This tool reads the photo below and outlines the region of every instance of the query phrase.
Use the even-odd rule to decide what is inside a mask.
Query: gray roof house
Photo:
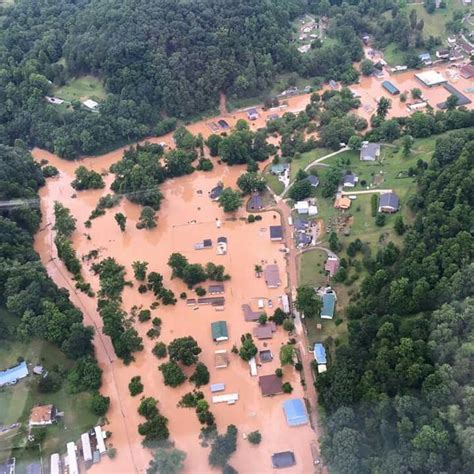
[[[378,212],[391,213],[395,212],[399,210],[399,198],[395,193],[391,192],[389,193],[385,193],[380,196],[379,203]]]
[[[319,184],[319,179],[317,176],[313,175],[309,175],[306,179],[311,185],[312,187],[316,188]]]
[[[343,179],[343,187],[353,187],[355,186],[357,181],[357,177],[354,174],[350,173],[351,174],[346,174]]]
[[[381,150],[380,144],[377,143],[363,142],[360,153],[360,160],[363,161],[375,161],[380,155],[380,148]]]
[[[270,226],[270,240],[273,241],[281,241],[283,238],[283,231],[282,226]]]

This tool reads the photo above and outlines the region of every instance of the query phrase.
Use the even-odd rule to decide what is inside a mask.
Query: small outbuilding
[[[283,408],[287,422],[289,426],[299,426],[307,424],[309,422],[309,418],[307,412],[306,407],[303,400],[299,398],[290,399],[283,402]]]
[[[329,256],[325,264],[325,271],[327,271],[328,272],[330,277],[333,277],[336,273],[339,267],[339,260],[337,257],[331,256]]]
[[[220,342],[229,340],[228,336],[228,332],[227,325],[226,321],[218,321],[211,323],[211,327],[212,337],[215,342]]]
[[[464,79],[469,79],[473,77],[474,77],[474,65],[468,64],[467,64],[460,69],[460,73],[461,77],[466,78]]]
[[[309,205],[308,201],[297,201],[295,205],[295,209],[298,213],[299,214],[308,214],[309,212]]]
[[[259,358],[261,363],[267,363],[272,361],[273,359],[273,355],[271,351],[272,350],[266,349],[259,351]]]
[[[397,195],[392,192],[381,194],[379,201],[379,206],[378,211],[384,213],[393,213],[399,211],[399,199]]]
[[[210,389],[211,393],[215,393],[220,392],[225,390],[225,384],[223,383],[216,383],[210,385]]]
[[[219,350],[214,352],[214,364],[215,368],[225,368],[227,367],[229,363],[229,359],[228,354],[226,350]]]
[[[337,209],[341,209],[345,210],[350,208],[352,201],[348,197],[344,196],[343,196],[339,198],[336,198],[334,205],[335,208]]]
[[[390,94],[394,95],[398,95],[400,92],[400,91],[394,84],[389,81],[383,81],[382,83],[382,87],[387,90]]]
[[[223,184],[222,183],[218,183],[215,187],[213,187],[209,193],[209,197],[214,201],[217,201],[220,197],[224,188]]]
[[[277,288],[281,285],[281,281],[279,273],[278,265],[274,264],[269,264],[271,265],[267,265],[264,269],[264,277],[266,284],[268,288]]]
[[[272,462],[272,467],[277,469],[280,468],[285,468],[293,466],[296,464],[296,461],[294,453],[289,451],[274,453],[271,458]]]
[[[275,374],[266,375],[260,376],[258,381],[262,395],[263,396],[271,396],[283,393],[282,384],[282,379]]]
[[[279,241],[283,240],[283,229],[281,225],[279,226],[270,226],[270,240],[273,241]]]
[[[247,207],[249,211],[253,211],[253,212],[262,210],[264,206],[264,205],[262,196],[258,193],[254,193],[250,198],[247,204]]]
[[[208,294],[211,295],[217,295],[224,294],[225,290],[225,288],[223,284],[213,284],[208,286]]]
[[[195,250],[209,249],[213,247],[212,240],[210,239],[204,239],[204,240],[195,244],[194,247]]]
[[[255,120],[259,118],[259,115],[256,109],[257,108],[251,108],[246,111],[247,112],[247,116],[249,120]]]
[[[270,322],[265,324],[260,324],[256,327],[255,327],[253,331],[253,335],[259,340],[270,339],[273,337],[273,332],[277,331],[276,330],[276,326],[274,323]]]
[[[83,105],[87,108],[94,111],[98,109],[99,105],[96,101],[90,99],[83,101]]]

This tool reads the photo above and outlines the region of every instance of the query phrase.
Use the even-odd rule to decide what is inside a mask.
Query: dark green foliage
[[[264,191],[266,187],[266,183],[264,177],[254,172],[248,172],[243,174],[239,177],[237,181],[237,185],[240,189],[244,196],[252,193],[253,192],[259,192],[259,193]]]
[[[283,376],[283,372],[281,368],[277,368],[275,371],[275,375],[280,378],[284,377]]]
[[[139,376],[133,376],[128,386],[130,393],[131,396],[135,396],[143,392],[144,386],[141,382],[141,377]]]
[[[293,388],[289,382],[286,382],[282,384],[282,388],[283,392],[288,394],[292,393],[293,389]]]
[[[239,351],[239,354],[242,359],[243,360],[248,362],[251,359],[257,354],[258,350],[255,344],[251,335],[250,334],[246,334],[241,337],[242,346]]]
[[[162,136],[176,129],[177,121],[174,117],[170,117],[162,120],[158,122],[155,128],[155,133],[157,137]]]
[[[336,252],[340,250],[342,246],[341,245],[338,238],[337,233],[333,231],[333,232],[330,233],[329,238],[329,247],[331,251]]]
[[[38,383],[38,393],[52,393],[56,392],[61,388],[62,382],[62,377],[57,373],[52,371],[45,377],[41,377]]]
[[[114,216],[114,218],[121,231],[124,232],[126,228],[126,223],[127,219],[125,215],[122,213],[116,213]]]
[[[139,229],[151,229],[156,227],[156,215],[155,211],[152,207],[146,206],[142,209],[140,215],[139,220],[135,226]]]
[[[222,137],[218,135],[214,134],[211,134],[208,138],[206,142],[207,147],[208,145],[209,151],[211,156],[214,157],[218,156],[219,152],[219,145],[222,139]]]
[[[295,303],[295,306],[297,310],[305,315],[305,317],[312,318],[318,317],[322,308],[322,302],[321,298],[317,295],[315,290],[311,287],[297,287],[297,295]]]
[[[375,224],[380,227],[383,227],[385,224],[386,219],[386,215],[382,213],[378,213],[375,219]]]
[[[96,361],[90,357],[84,357],[86,358],[79,359],[76,366],[69,372],[68,377],[69,388],[72,393],[75,393],[88,390],[97,390],[101,386],[102,369],[99,368]]]
[[[157,342],[152,350],[152,352],[158,359],[165,358],[167,355],[167,347],[165,343],[163,342]]]
[[[165,385],[173,387],[176,387],[181,384],[186,380],[186,377],[181,369],[175,362],[171,361],[170,362],[161,364],[159,368],[163,375]]]
[[[110,405],[110,398],[102,395],[96,391],[93,395],[90,401],[90,406],[91,410],[95,415],[100,416],[104,416],[107,412]]]
[[[188,285],[189,289],[194,285],[202,282],[207,279],[207,275],[205,270],[201,264],[189,264],[184,268],[182,280]]]
[[[69,209],[64,206],[60,203],[56,201],[54,205],[55,224],[53,228],[57,231],[57,234],[67,238],[69,238],[76,229],[76,220],[71,214]]]
[[[467,376],[469,354],[464,349],[472,337],[474,311],[471,298],[473,273],[472,262],[474,242],[471,232],[473,220],[473,195],[471,174],[474,146],[471,141],[458,156],[441,163],[436,159],[424,170],[420,168],[417,193],[410,198],[410,205],[416,213],[413,225],[405,231],[403,250],[399,252],[391,242],[378,252],[376,262],[361,286],[361,296],[348,307],[349,327],[349,343],[339,347],[326,372],[318,375],[316,382],[318,398],[327,416],[323,453],[334,472],[370,472],[374,471],[409,472],[468,472],[473,461],[469,440],[470,421],[466,413],[466,395],[472,388],[471,377]],[[450,145],[450,135],[440,142],[440,150]],[[451,138],[454,144],[458,138],[454,133]],[[453,418],[446,413],[458,413]]]
[[[211,160],[204,158],[200,158],[197,166],[196,169],[202,171],[208,172],[213,170],[214,166]]]
[[[231,456],[235,451],[237,447],[237,436],[238,432],[237,428],[233,425],[228,425],[225,435],[218,435],[212,444],[211,451],[209,455],[209,464],[212,466],[217,466],[224,467],[227,463]]]
[[[342,178],[342,171],[337,168],[331,168],[326,174],[322,184],[321,192],[323,197],[328,198],[334,196],[337,190],[339,183]]]
[[[197,362],[195,369],[195,372],[191,375],[190,380],[192,382],[196,385],[197,389],[198,388],[203,385],[207,385],[209,383],[210,375],[206,365],[201,362]]]
[[[82,190],[93,189],[99,189],[104,188],[105,184],[101,175],[93,170],[89,170],[83,166],[79,166],[75,171],[75,179],[71,182],[71,186],[78,191]]]
[[[371,197],[371,213],[373,217],[376,217],[378,209],[378,198],[377,194],[373,194]]]
[[[231,188],[225,188],[222,192],[221,196],[219,198],[219,206],[223,208],[224,212],[235,212],[242,204],[242,199],[240,193],[236,191]]]
[[[277,308],[274,313],[269,319],[278,325],[282,325],[288,316],[281,308]]]
[[[108,257],[100,262],[92,264],[92,269],[95,274],[99,274],[100,287],[99,296],[103,298],[119,299],[125,285],[125,267],[117,263],[114,258]]]
[[[188,336],[175,339],[170,342],[168,346],[168,350],[169,356],[171,361],[178,361],[183,363],[184,365],[189,366],[194,364],[198,361],[198,356],[202,351],[193,337]]]
[[[193,392],[189,392],[182,396],[182,397],[179,403],[178,402],[178,407],[191,408],[196,408],[199,400],[203,400],[204,396],[203,392],[199,391],[193,390]]]
[[[402,235],[405,233],[406,229],[406,227],[404,223],[403,218],[401,215],[399,215],[395,218],[394,227],[394,228],[398,235]]]
[[[138,409],[138,413],[146,419],[146,421],[138,426],[138,431],[140,435],[144,436],[143,445],[150,445],[150,443],[166,440],[169,436],[168,423],[168,419],[160,414],[156,406],[157,402],[153,397],[143,398]]]
[[[186,457],[186,453],[180,450],[174,448],[168,449],[162,448],[158,448],[154,453],[153,459],[151,460],[147,469],[146,474],[177,474],[183,470]]]
[[[311,193],[312,188],[310,182],[306,180],[302,180],[294,183],[290,189],[288,194],[291,199],[295,201],[299,201],[309,197]]]
[[[247,436],[248,441],[252,444],[257,445],[261,443],[262,437],[261,433],[258,431],[252,431],[254,432],[250,432]]]
[[[48,178],[56,176],[60,173],[59,172],[57,168],[51,165],[47,165],[42,168],[43,176],[46,178]]]

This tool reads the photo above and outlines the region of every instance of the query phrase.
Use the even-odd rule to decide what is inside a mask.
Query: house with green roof
[[[211,327],[212,337],[215,342],[219,342],[228,340],[228,332],[227,325],[226,321],[219,321],[211,323]]]
[[[321,311],[321,318],[324,319],[332,319],[334,315],[336,298],[334,293],[327,293],[323,294],[322,299],[323,305]]]

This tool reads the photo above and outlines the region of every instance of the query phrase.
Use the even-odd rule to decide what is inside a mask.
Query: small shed
[[[254,120],[258,119],[259,115],[256,109],[257,108],[251,108],[246,111],[247,112],[247,116],[249,120]]]
[[[332,319],[334,315],[335,305],[336,299],[334,293],[325,293],[322,297],[322,303],[323,303],[321,311],[321,318],[324,319]]]
[[[296,464],[296,461],[294,453],[289,451],[274,453],[271,458],[272,462],[272,468],[285,468],[293,466]]]
[[[258,374],[257,365],[255,357],[253,357],[248,361],[250,373],[252,377],[257,376]]]
[[[283,402],[283,407],[287,422],[289,426],[300,426],[308,423],[309,421],[307,412],[306,407],[302,399],[297,398],[293,399],[290,399]]]
[[[260,376],[258,381],[262,395],[263,396],[271,396],[279,394],[283,392],[282,385],[282,379],[275,374],[266,375]]]
[[[318,365],[326,365],[327,363],[326,351],[324,345],[321,343],[315,343],[313,353],[314,351],[314,358]]]
[[[283,238],[283,230],[281,225],[279,226],[270,226],[270,240],[273,241],[281,241]]]
[[[71,474],[79,474],[78,462],[77,457],[76,450],[76,446],[74,442],[70,442],[66,444],[67,452],[67,457],[68,473]]]
[[[339,261],[337,257],[336,258],[332,257],[328,257],[328,259],[325,264],[325,269],[329,274],[329,276],[333,277],[336,273],[339,267]]]
[[[96,101],[89,99],[87,101],[86,99],[83,103],[84,106],[91,110],[97,110],[99,106],[99,105]]]
[[[285,313],[289,313],[290,311],[290,309],[289,298],[287,294],[283,294],[281,297],[282,309]]]
[[[220,197],[224,188],[223,184],[222,183],[218,183],[215,187],[213,187],[209,193],[209,197],[214,201],[217,201]]]
[[[309,203],[306,201],[298,201],[295,205],[295,209],[298,213],[299,214],[308,214],[309,210]]]
[[[211,393],[213,393],[220,392],[225,390],[225,384],[223,383],[216,383],[210,385],[210,389]]]
[[[226,350],[219,350],[214,352],[214,362],[215,368],[225,368],[228,366],[229,362],[229,358]]]
[[[228,332],[227,325],[226,321],[219,321],[211,323],[211,329],[213,340],[216,342],[227,341],[228,339]]]
[[[335,208],[345,210],[350,208],[352,201],[348,197],[344,196],[343,196],[339,198],[336,198],[334,205]]]

